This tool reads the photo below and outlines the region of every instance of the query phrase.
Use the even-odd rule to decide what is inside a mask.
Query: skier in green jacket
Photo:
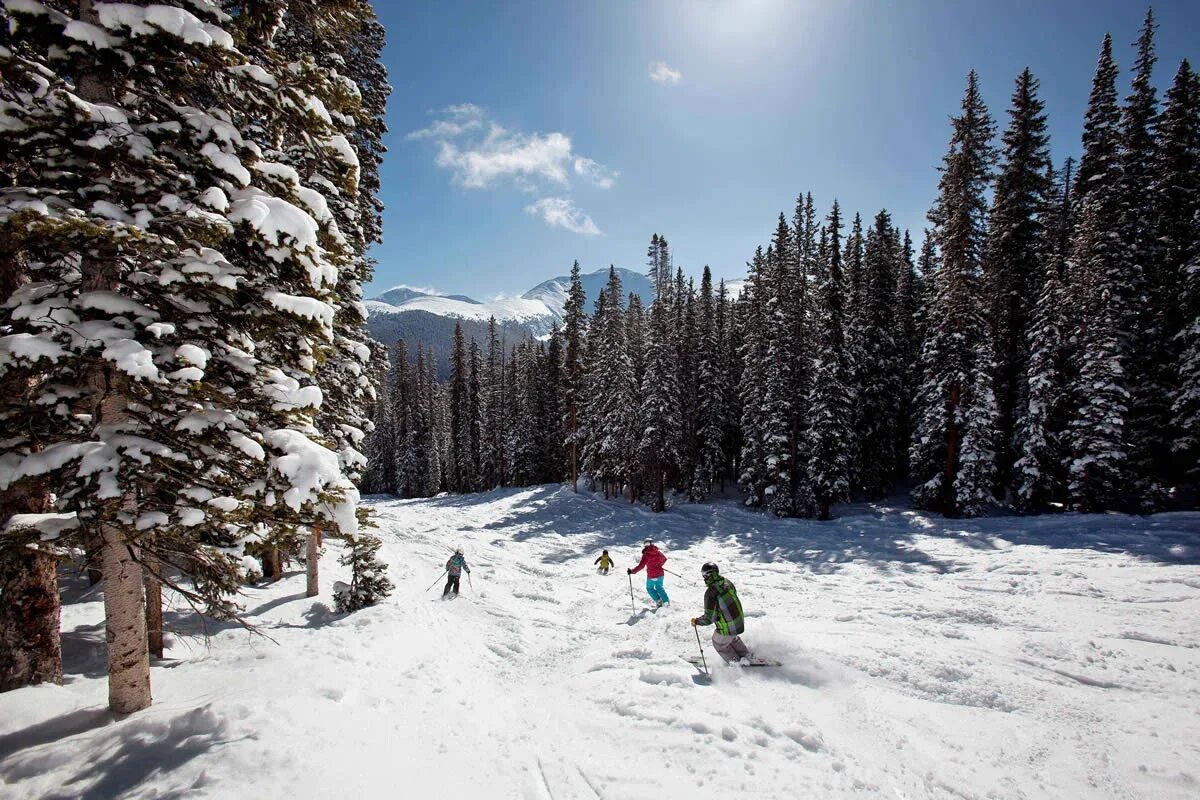
[[[693,626],[716,625],[711,642],[720,656],[728,663],[752,658],[751,653],[739,635],[744,632],[745,622],[743,610],[734,585],[720,574],[717,566],[712,561],[704,564],[701,571],[707,588],[704,599],[705,615],[690,620]]]

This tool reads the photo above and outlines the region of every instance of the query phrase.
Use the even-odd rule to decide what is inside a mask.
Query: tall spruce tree
[[[998,366],[994,381],[1000,424],[997,434],[999,483],[1008,488],[1014,460],[1013,439],[1017,416],[1025,393],[1025,367],[1029,359],[1029,346],[1026,337],[1043,270],[1044,217],[1049,199],[1050,156],[1044,104],[1038,96],[1039,82],[1027,67],[1017,78],[1009,112],[1009,126],[1002,135],[1001,163],[997,176],[982,264],[989,330]]]
[[[886,211],[879,211],[866,237],[858,325],[859,393],[856,399],[856,434],[859,463],[857,471],[863,495],[869,500],[883,499],[894,484],[897,456],[893,449],[897,439],[896,400],[901,390],[898,363],[898,351],[894,336],[896,308],[896,277],[901,257],[890,216]]]
[[[658,513],[665,509],[665,494],[668,484],[678,467],[679,418],[676,403],[678,392],[676,384],[675,351],[670,338],[670,308],[666,302],[657,301],[650,306],[650,320],[647,333],[647,364],[640,393],[642,402],[637,414],[640,437],[637,443],[637,452],[645,478],[646,490],[652,493],[651,508]]]
[[[909,459],[914,477],[920,482],[914,492],[914,501],[921,507],[939,510],[949,516],[975,513],[990,487],[976,484],[994,472],[984,464],[964,464],[965,458],[986,460],[993,450],[982,437],[995,434],[986,417],[995,409],[988,371],[979,365],[991,361],[980,295],[979,265],[985,234],[986,190],[991,178],[994,153],[991,142],[995,129],[979,91],[977,74],[970,72],[960,115],[952,119],[953,132],[939,183],[939,195],[929,215],[941,262],[933,279],[935,286],[928,313],[928,329],[921,356],[922,380],[916,403],[917,420]]]
[[[851,414],[848,384],[850,377],[845,355],[845,320],[840,247],[840,208],[835,200],[826,228],[821,229],[814,279],[814,346],[812,350],[812,381],[808,400],[809,422],[807,433],[807,448],[810,460],[809,475],[818,520],[830,520],[832,504],[848,498],[852,430],[850,426]]]
[[[703,271],[698,301],[696,344],[697,380],[697,456],[690,493],[692,499],[704,499],[710,495],[723,467],[724,457],[723,444],[726,426],[726,371],[720,338],[718,311],[718,298],[714,298],[711,271],[707,264]]]
[[[1180,365],[1172,390],[1171,420],[1173,462],[1171,472],[1175,484],[1191,485],[1194,497],[1200,478],[1200,382],[1200,279],[1195,262],[1200,253],[1200,78],[1185,59],[1178,68],[1159,121],[1155,168],[1153,208],[1159,260],[1149,275],[1153,303],[1163,310],[1163,337],[1168,343],[1167,362]]]
[[[1064,441],[1067,407],[1068,364],[1064,309],[1067,304],[1063,279],[1069,244],[1072,214],[1071,176],[1072,161],[1068,158],[1055,193],[1058,200],[1046,216],[1041,257],[1043,281],[1024,337],[1030,353],[1025,367],[1024,390],[1015,427],[1013,485],[1015,505],[1024,511],[1041,511],[1065,499],[1067,455]]]
[[[740,344],[738,355],[741,365],[738,396],[740,407],[741,433],[740,466],[738,481],[746,495],[745,504],[751,506],[759,506],[763,503],[768,479],[765,453],[766,435],[765,420],[762,412],[766,373],[767,331],[769,323],[766,314],[767,302],[771,288],[766,256],[759,246],[748,266],[748,273],[738,305],[742,310],[740,322]]]
[[[1067,267],[1076,300],[1072,334],[1075,345],[1075,377],[1074,398],[1079,405],[1067,431],[1072,455],[1069,492],[1072,503],[1081,510],[1098,511],[1131,505],[1132,483],[1128,425],[1129,405],[1128,346],[1132,296],[1136,282],[1131,275],[1120,228],[1122,213],[1122,174],[1120,161],[1121,115],[1117,102],[1116,81],[1118,70],[1112,56],[1111,37],[1105,36],[1093,83],[1084,128],[1084,146],[1076,188],[1078,214]]]
[[[1151,76],[1156,59],[1153,43],[1155,24],[1152,8],[1147,11],[1137,45],[1132,90],[1122,110],[1120,151],[1121,191],[1119,218],[1124,279],[1129,294],[1127,319],[1122,326],[1129,339],[1122,343],[1126,351],[1129,396],[1128,439],[1131,467],[1135,476],[1133,489],[1142,510],[1155,510],[1164,506],[1171,470],[1169,431],[1171,387],[1174,369],[1169,356],[1169,314],[1156,301],[1167,300],[1165,307],[1173,305],[1170,298],[1163,298],[1151,280],[1158,272],[1160,249],[1152,213],[1153,208],[1158,100]]]
[[[564,308],[564,349],[561,393],[564,417],[563,426],[565,434],[564,445],[568,452],[569,462],[569,474],[573,490],[577,491],[580,451],[583,443],[580,414],[585,401],[583,396],[585,384],[584,361],[584,349],[586,329],[586,294],[582,286],[579,262],[575,261],[572,267],[567,298]]]

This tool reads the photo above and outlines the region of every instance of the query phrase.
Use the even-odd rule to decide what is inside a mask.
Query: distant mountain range
[[[528,336],[545,338],[563,319],[571,279],[567,274],[544,281],[518,297],[480,301],[464,295],[443,295],[403,285],[391,288],[364,302],[368,312],[367,328],[372,337],[391,348],[399,339],[405,340],[414,359],[417,344],[433,348],[440,375],[446,378],[455,325],[461,325],[468,343],[473,337],[481,348],[486,348],[489,319],[495,316],[502,338],[511,346]],[[641,272],[618,268],[624,294],[637,293],[647,305],[653,300],[654,290],[649,278]],[[581,276],[581,282],[587,296],[585,311],[591,315],[595,303],[607,284],[609,270],[605,268]],[[745,280],[726,281],[727,291],[733,298],[740,294]]]
[[[455,325],[461,325],[468,341],[472,338],[485,347],[489,319],[495,316],[502,335],[510,345],[527,336],[544,337],[562,322],[570,283],[570,276],[559,276],[543,282],[518,297],[481,301],[462,295],[440,295],[406,286],[397,286],[365,301],[368,314],[367,327],[373,338],[391,347],[398,339],[404,339],[413,353],[418,343],[433,347],[441,375],[445,376]],[[653,287],[647,275],[627,269],[618,269],[625,295],[635,291],[648,303],[653,297]],[[580,276],[588,301],[585,310],[591,314],[595,302],[607,283],[609,270],[605,268]]]

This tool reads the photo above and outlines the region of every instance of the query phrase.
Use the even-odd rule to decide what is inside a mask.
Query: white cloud
[[[439,166],[452,169],[456,181],[469,188],[488,188],[497,178],[512,177],[539,177],[556,184],[565,186],[568,182],[567,166],[570,162],[572,146],[569,138],[561,133],[524,135],[519,133],[512,133],[493,123],[483,141],[461,145],[447,139],[441,139],[435,162]]]
[[[652,62],[649,66],[649,77],[656,82],[668,85],[676,85],[683,79],[683,73],[672,68],[665,62],[660,61],[658,62]]]
[[[574,162],[574,170],[576,174],[586,177],[596,186],[602,189],[608,189],[612,187],[616,179],[621,174],[617,171],[609,169],[589,158],[583,157],[577,157]]]
[[[561,227],[574,233],[590,236],[599,235],[601,232],[590,217],[575,206],[570,198],[560,197],[546,197],[538,200],[525,208],[525,212],[532,215],[539,216],[551,227]]]
[[[481,128],[484,115],[482,109],[474,104],[466,103],[448,106],[432,113],[442,117],[436,120],[427,128],[411,131],[405,138],[412,140],[428,138],[441,140],[455,138],[469,131]]]
[[[433,113],[438,117],[428,127],[410,132],[406,138],[413,140],[429,139],[437,145],[435,164],[451,171],[455,182],[467,188],[489,188],[501,180],[510,179],[523,191],[537,190],[537,182],[569,187],[572,172],[601,188],[611,188],[619,173],[575,152],[570,137],[560,132],[526,134],[519,131],[510,131],[490,120],[479,106],[467,103],[449,106]]]

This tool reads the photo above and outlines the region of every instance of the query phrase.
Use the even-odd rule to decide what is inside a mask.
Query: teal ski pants
[[[669,598],[663,586],[663,577],[648,578],[646,584],[646,589],[652,600],[664,604],[669,603]]]

